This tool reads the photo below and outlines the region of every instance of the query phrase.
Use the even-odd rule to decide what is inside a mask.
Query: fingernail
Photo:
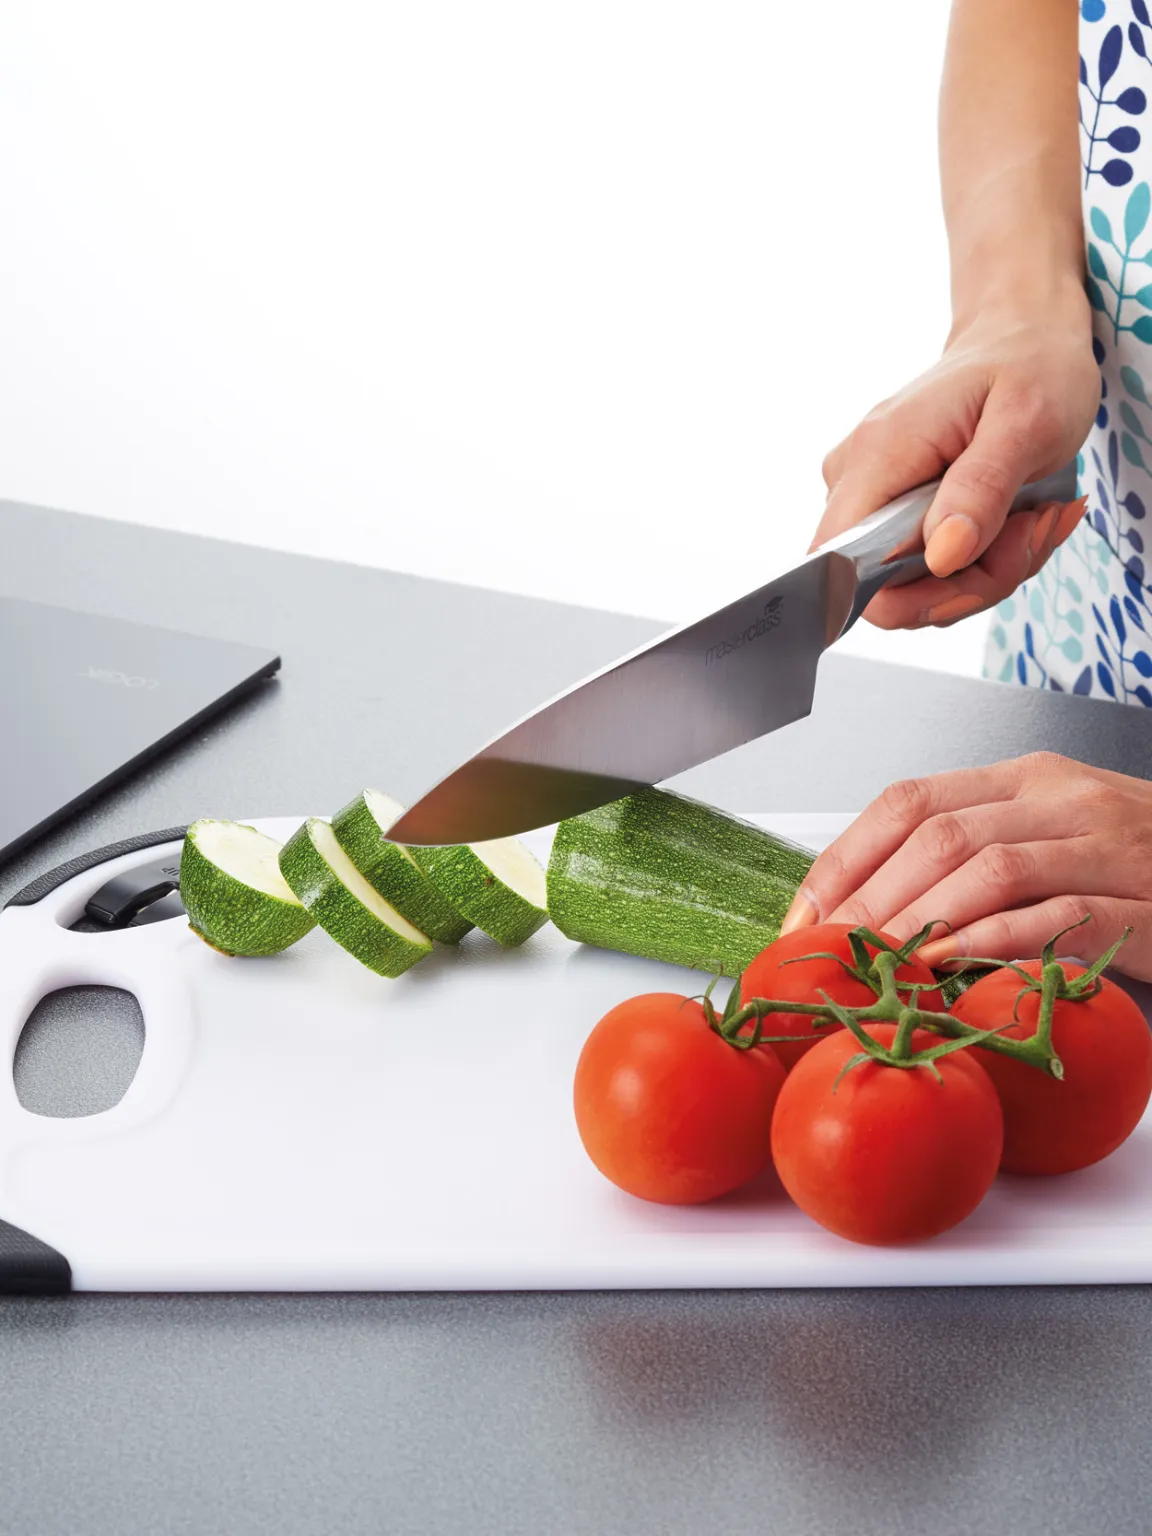
[[[963,932],[931,941],[917,950],[917,958],[931,967],[937,967],[949,960],[964,958],[969,952],[968,938]]]
[[[938,625],[951,622],[978,612],[984,605],[983,601],[978,595],[968,594],[949,599],[928,609],[922,616],[922,624]]]
[[[1051,504],[1034,521],[1029,541],[1030,556],[1035,559],[1045,547],[1056,523],[1059,512],[1059,505]]]
[[[1083,519],[1087,509],[1087,497],[1083,497],[1066,505],[1059,513],[1053,538],[1054,547],[1063,544]]]
[[[819,910],[815,898],[802,886],[798,891],[781,926],[781,936],[817,923],[819,918]]]
[[[976,552],[980,541],[979,531],[974,521],[964,514],[953,514],[945,519],[929,539],[925,553],[927,562],[933,574],[939,577],[944,577],[952,574],[969,564]]]

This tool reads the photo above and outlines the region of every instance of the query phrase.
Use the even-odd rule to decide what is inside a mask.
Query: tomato
[[[707,1201],[734,1190],[765,1169],[771,1161],[771,1115],[786,1073],[771,1048],[752,1050],[735,1048],[710,1028],[702,1002],[674,994],[655,993],[633,998],[612,1009],[593,1029],[581,1052],[575,1076],[574,1104],[578,1133],[591,1160],[610,1181],[634,1196],[661,1203],[689,1204]]]
[[[877,1000],[870,987],[852,977],[836,961],[820,959],[789,964],[801,957],[819,952],[833,953],[852,965],[854,959],[847,939],[854,925],[831,923],[798,930],[777,940],[758,955],[742,974],[741,1003],[755,997],[798,1002],[819,1002],[821,990],[843,1007],[865,1007]],[[789,1071],[815,1043],[842,1028],[808,1015],[777,1014],[765,1017],[763,1032],[770,1035],[810,1035],[812,1039],[776,1044],[772,1047]],[[934,978],[929,966],[914,958],[896,971],[897,981],[933,985]],[[921,1006],[928,1011],[943,1011],[944,1005],[938,989],[921,993]],[[889,943],[898,944],[889,935],[881,934]]]
[[[851,1033],[842,1028],[810,1050],[789,1074],[778,1098],[772,1129],[772,1149],[778,1175],[796,1204],[829,1231],[862,1244],[900,1244],[926,1239],[955,1226],[975,1209],[994,1180],[1001,1157],[1003,1116],[994,1085],[971,1047],[938,1059],[939,1081],[928,1067],[898,1068],[871,1061],[850,1068],[836,1084],[843,1066],[862,1049]],[[890,1045],[897,1030],[893,1024],[870,1024],[866,1031],[881,1044]],[[912,1050],[940,1044],[939,1038],[923,1030],[912,1035]]]
[[[980,1060],[1000,1095],[1006,1125],[1002,1169],[1015,1174],[1046,1175],[1065,1173],[1094,1164],[1118,1148],[1136,1128],[1152,1096],[1152,1032],[1138,1006],[1118,985],[1104,979],[1102,991],[1092,999],[1055,1001],[1051,1042],[1064,1067],[1064,1080],[1056,1080],[1032,1065],[978,1048]],[[1006,1024],[1005,1037],[1026,1038],[1034,1033],[1039,1013],[1040,993],[1029,990],[1019,999],[1019,1024],[1010,1023],[1023,982],[1011,970],[1003,969],[981,979],[959,997],[951,1012],[965,1023],[984,1029]],[[1020,967],[1030,975],[1040,976],[1040,961],[1028,961]],[[1083,973],[1084,967],[1064,965],[1069,980]]]

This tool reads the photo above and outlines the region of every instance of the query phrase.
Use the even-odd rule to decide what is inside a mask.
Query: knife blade
[[[940,480],[913,489],[808,556],[801,564],[701,619],[673,628],[544,702],[433,787],[388,830],[390,840],[419,846],[483,842],[552,824],[664,780],[810,714],[820,656],[849,629],[879,590],[926,574],[920,531]],[[1012,503],[1013,513],[1076,496],[1076,466],[1074,461],[1053,475],[1025,486]]]

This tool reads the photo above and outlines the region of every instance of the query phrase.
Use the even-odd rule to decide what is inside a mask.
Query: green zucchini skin
[[[571,940],[735,977],[779,934],[781,924],[799,886],[815,859],[813,854],[750,823],[688,797],[667,790],[647,789],[559,824],[547,871],[549,913],[556,926]]]
[[[362,793],[332,817],[333,832],[344,851],[365,878],[402,916],[433,939],[446,944],[457,944],[474,925],[458,913],[424,874],[406,849],[385,841],[382,831]]]
[[[283,900],[247,885],[213,863],[198,849],[196,831],[209,823],[202,820],[192,825],[182,847],[179,880],[180,894],[192,931],[218,952],[231,956],[259,957],[277,954],[294,944],[315,926],[315,918],[297,901]]]
[[[422,932],[414,942],[377,917],[340,878],[314,842],[313,829],[317,824],[315,819],[307,821],[282,847],[279,862],[285,879],[314,920],[332,938],[365,967],[383,977],[396,978],[433,951],[431,941]]]
[[[495,876],[478,852],[477,848],[467,845],[413,848],[412,852],[424,873],[444,898],[472,924],[504,947],[516,947],[524,943],[548,921],[549,913],[545,908],[536,906]]]

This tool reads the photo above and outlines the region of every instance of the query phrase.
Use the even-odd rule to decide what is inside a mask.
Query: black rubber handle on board
[[[151,909],[155,912],[157,903],[162,903],[164,910],[173,903],[163,901],[179,890],[180,854],[175,852],[169,857],[133,865],[114,876],[89,898],[84,913],[93,924],[110,929],[122,928]],[[177,900],[175,910],[183,910]],[[174,915],[166,910],[164,915]]]
[[[34,905],[70,879],[114,858],[136,852],[140,852],[165,843],[183,840],[187,830],[186,825],[146,834],[142,834],[79,856],[36,878],[8,900],[5,906],[27,906]]]

